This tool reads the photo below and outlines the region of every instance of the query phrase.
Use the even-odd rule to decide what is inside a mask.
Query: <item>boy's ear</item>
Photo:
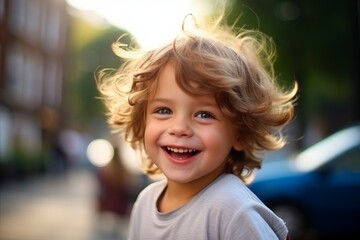
[[[242,151],[244,148],[242,141],[238,140],[234,143],[233,148],[237,151]]]

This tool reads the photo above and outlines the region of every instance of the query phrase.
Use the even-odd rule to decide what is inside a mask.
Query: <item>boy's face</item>
[[[214,95],[205,95],[191,96],[182,91],[177,84],[175,78],[174,63],[169,62],[159,74],[157,88],[154,97],[148,102],[147,111],[145,135],[145,144],[146,150],[152,160],[163,172],[169,181],[180,183],[188,183],[204,179],[208,179],[210,181],[219,175],[223,170],[226,158],[233,146],[236,150],[241,150],[242,146],[239,142],[235,127],[229,118],[222,113],[215,100]]]

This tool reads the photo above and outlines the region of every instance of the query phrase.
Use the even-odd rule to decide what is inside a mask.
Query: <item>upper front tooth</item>
[[[194,150],[190,149],[186,149],[174,148],[168,147],[167,149],[172,151],[176,153],[184,153],[191,152]]]

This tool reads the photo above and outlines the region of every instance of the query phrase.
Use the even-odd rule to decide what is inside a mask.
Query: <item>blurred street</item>
[[[123,239],[121,236],[126,228],[126,224],[121,224],[111,215],[99,217],[95,206],[96,202],[97,186],[95,175],[87,169],[77,169],[58,176],[40,176],[20,182],[15,182],[3,185],[0,190],[0,240],[92,240]]]

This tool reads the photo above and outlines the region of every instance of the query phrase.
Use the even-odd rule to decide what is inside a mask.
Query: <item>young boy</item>
[[[98,86],[109,112],[109,123],[117,130],[121,130],[133,147],[144,153],[143,169],[150,175],[162,173],[166,178],[150,185],[141,192],[132,210],[129,233],[129,240],[155,239],[246,239],[287,239],[288,231],[284,222],[269,209],[247,188],[245,181],[254,168],[260,168],[261,164],[260,151],[280,149],[286,143],[281,131],[282,127],[292,119],[294,111],[293,106],[297,88],[296,83],[290,91],[281,90],[275,82],[272,64],[273,45],[270,39],[256,31],[244,31],[237,33],[225,26],[219,24],[215,27],[184,29],[174,41],[159,48],[142,54],[124,49],[120,43],[115,51],[118,56],[127,60],[117,72],[109,74],[103,71],[98,77]]]

